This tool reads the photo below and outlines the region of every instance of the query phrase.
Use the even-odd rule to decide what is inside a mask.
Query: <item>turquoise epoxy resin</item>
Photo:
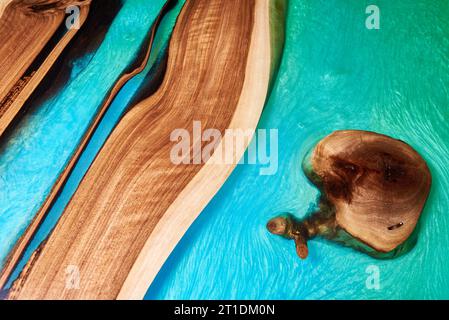
[[[147,299],[443,299],[449,298],[449,217],[447,210],[449,203],[449,96],[446,91],[449,86],[449,3],[445,1],[416,0],[376,1],[380,19],[379,29],[366,29],[368,2],[352,0],[309,1],[290,0],[288,7],[286,42],[278,77],[258,127],[279,130],[279,170],[275,176],[259,176],[260,166],[240,165],[182,240],[147,293]],[[418,242],[411,251],[395,260],[378,260],[349,248],[323,240],[309,242],[309,259],[300,261],[290,241],[271,235],[266,229],[266,223],[273,215],[287,211],[300,218],[315,210],[319,192],[308,180],[300,167],[304,157],[317,141],[334,131],[344,129],[357,129],[379,132],[407,142],[427,160],[433,178],[432,189],[420,221]],[[378,286],[371,286],[369,281],[374,274],[378,276]]]
[[[29,225],[72,155],[111,88],[137,57],[154,21],[165,4],[165,0],[150,1],[142,0],[125,0],[97,50],[72,61],[70,76],[66,84],[47,100],[31,107],[0,147],[0,265],[2,265],[13,246]],[[122,107],[126,108],[125,101]]]

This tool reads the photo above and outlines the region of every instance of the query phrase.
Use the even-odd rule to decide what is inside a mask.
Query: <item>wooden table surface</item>
[[[225,129],[255,129],[265,102],[269,86],[273,56],[270,38],[270,0],[188,0],[179,17],[171,40],[166,74],[162,85],[154,95],[140,102],[125,115],[104,145],[48,239],[34,255],[14,285],[9,295],[9,299],[141,299],[164,262],[189,227],[229,176],[242,154],[236,152],[234,164],[214,162],[214,156],[204,165],[176,165],[169,159],[172,146],[170,136],[174,129],[185,129],[191,132],[193,121],[201,121],[203,129],[215,128],[224,134]],[[67,272],[74,268],[79,272],[79,288],[75,289],[67,285]]]

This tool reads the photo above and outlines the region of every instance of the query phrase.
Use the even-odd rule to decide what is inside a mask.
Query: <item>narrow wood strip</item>
[[[72,171],[107,110],[115,97],[123,86],[133,77],[143,71],[148,62],[156,30],[162,18],[175,0],[168,0],[156,20],[149,32],[147,44],[145,47],[143,58],[138,62],[133,70],[124,74],[114,85],[91,124],[64,170],[62,172],[55,184],[31,223],[11,252],[0,275],[0,288],[4,287],[10,276],[22,257],[26,248],[33,238],[39,227],[48,213],[68,179]]]
[[[13,100],[10,106],[4,110],[0,116],[0,138],[6,130],[11,124],[31,95],[47,74],[57,59],[59,57],[78,31],[78,29],[71,29],[66,32],[41,65],[29,78],[26,82],[18,95]],[[89,6],[85,4],[80,9],[80,27],[83,25],[87,17],[89,10]],[[0,279],[0,287],[1,285],[1,277]]]
[[[15,283],[8,298],[15,299],[105,299],[140,297],[151,279],[140,279],[144,282],[137,293],[127,290],[128,285],[137,282],[139,270],[145,265],[156,264],[152,273],[164,262],[138,257],[154,237],[167,241],[167,245],[151,249],[162,257],[167,256],[177,241],[231,172],[234,165],[174,165],[170,159],[170,134],[177,128],[191,129],[193,120],[201,121],[204,128],[215,128],[223,132],[228,128],[255,129],[266,98],[270,74],[270,51],[268,11],[269,0],[191,0],[186,3],[178,20],[171,43],[166,77],[160,89],[155,95],[136,106],[123,118],[108,140],[83,180],[52,234]],[[80,285],[77,291],[67,284],[67,269],[73,267],[79,270]],[[169,229],[158,227],[160,221],[173,227]]]
[[[84,8],[79,19],[85,19],[87,12],[84,7],[89,5],[90,1],[62,0],[53,2],[47,6],[45,1],[25,1],[14,0],[4,7],[0,20],[0,62],[0,137],[23,104],[25,98],[29,96],[46,73],[63,48],[55,48],[44,62],[42,69],[36,70],[31,74],[25,74],[40,53],[64,21],[65,10],[68,6],[76,4]],[[77,30],[70,30],[66,36],[57,45],[65,46]]]

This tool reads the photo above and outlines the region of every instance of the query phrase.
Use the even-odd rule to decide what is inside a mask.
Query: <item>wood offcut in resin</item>
[[[272,219],[267,226],[270,232],[295,240],[298,255],[302,258],[306,258],[308,254],[307,241],[316,236],[321,236],[356,248],[378,257],[389,257],[388,253],[398,250],[412,234],[417,224],[430,191],[431,183],[431,175],[426,163],[420,155],[405,142],[372,132],[351,130],[336,131],[319,142],[304,163],[305,173],[313,183],[321,189],[320,210],[301,220],[296,219],[291,214]]]
[[[170,151],[173,145],[170,141],[171,131],[180,128],[191,130],[193,120],[201,121],[203,128],[214,128],[223,132],[227,129],[255,129],[265,101],[272,72],[272,59],[276,58],[271,45],[270,0],[231,1],[227,0],[188,0],[184,6],[176,24],[170,44],[166,75],[158,91],[152,96],[136,105],[124,116],[98,155],[49,238],[34,255],[17,280],[9,294],[10,299],[34,299],[38,298],[73,299],[87,298],[102,299],[140,299],[173,249],[194,220],[222,185],[236,165],[230,164],[218,164],[213,155],[209,163],[201,165],[175,165],[170,159]],[[76,266],[81,277],[79,290],[69,290],[66,285],[66,271],[68,266]],[[235,154],[235,164],[242,154]]]

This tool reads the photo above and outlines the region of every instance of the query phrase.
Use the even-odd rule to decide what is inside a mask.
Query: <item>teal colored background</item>
[[[259,124],[260,129],[279,129],[279,169],[275,176],[260,176],[260,169],[266,165],[240,165],[183,238],[148,291],[146,299],[422,299],[449,298],[449,218],[447,213],[449,181],[449,2],[433,0],[378,0],[374,3],[360,0],[289,0],[285,51],[279,73]],[[264,226],[270,218],[282,212],[289,211],[300,217],[314,209],[319,193],[302,174],[301,163],[306,153],[319,139],[337,129],[359,129],[377,131],[408,142],[428,161],[433,177],[432,191],[421,220],[416,247],[409,253],[395,260],[378,260],[328,241],[317,239],[309,243],[310,257],[302,262],[296,255],[293,242],[269,234]],[[152,22],[165,1],[127,0],[98,51],[75,62],[70,81],[60,92],[42,105],[33,107],[18,125],[0,151],[0,263],[30,222],[73,150],[108,89],[135,56]],[[95,155],[139,89],[165,47],[180,5],[163,22],[149,66],[121,90],[79,162],[62,193],[27,252],[20,266],[51,230]],[[374,4],[380,8],[380,30],[366,30],[366,6]],[[379,267],[380,290],[369,290],[366,285],[371,266]]]
[[[449,1],[423,0],[378,0],[374,3],[356,0],[289,0],[286,46],[279,74],[258,128],[279,129],[279,172],[272,176],[259,176],[260,166],[240,165],[183,238],[148,291],[146,299],[422,299],[449,298],[449,217],[448,213],[449,165]],[[305,154],[319,139],[337,129],[359,129],[376,131],[406,141],[421,153],[430,166],[434,180],[430,197],[421,220],[417,245],[410,253],[395,260],[376,260],[366,255],[324,240],[314,240],[309,243],[310,258],[302,262],[296,255],[293,242],[269,234],[265,227],[267,220],[285,210],[301,217],[315,206],[318,192],[303,175],[300,165]],[[365,28],[366,6],[374,4],[380,8],[380,30],[369,30]],[[380,290],[369,290],[366,285],[371,266],[378,266],[380,274]]]

